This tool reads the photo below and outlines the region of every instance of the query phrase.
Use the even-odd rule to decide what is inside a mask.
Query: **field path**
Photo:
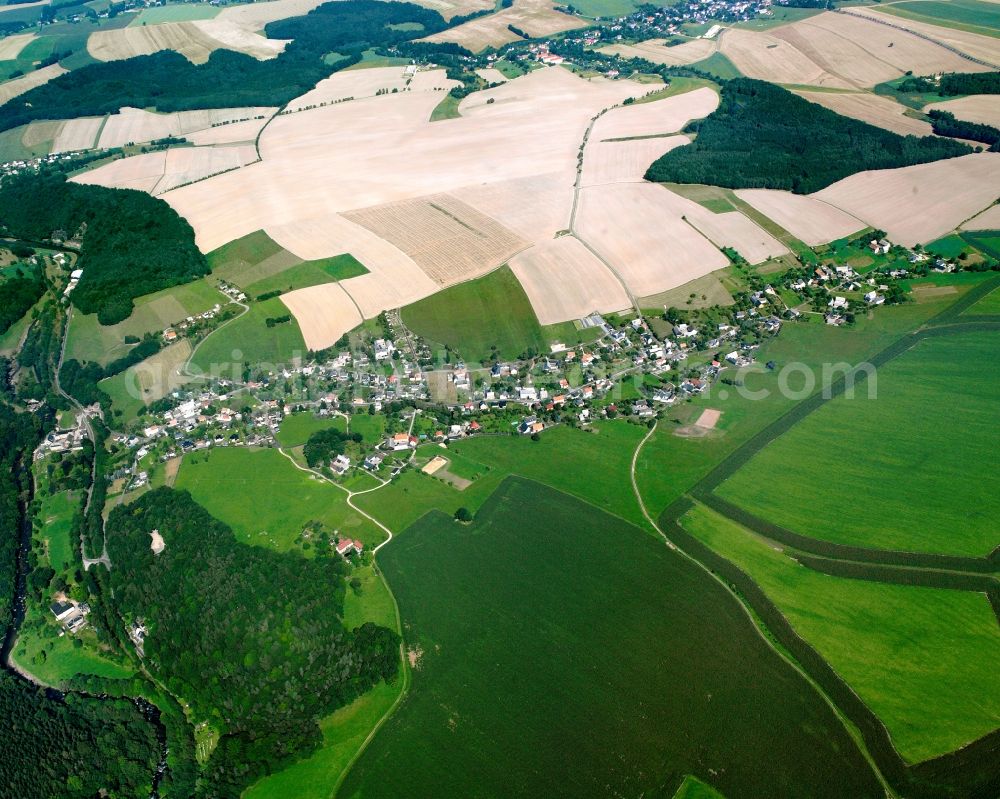
[[[195,379],[201,379],[205,376],[193,374],[190,370],[190,366],[198,350],[207,339],[249,312],[250,308],[249,304],[244,304],[230,297],[220,290],[218,291],[231,303],[238,305],[244,310],[236,316],[227,320],[211,331],[193,347],[186,361],[177,368],[176,372],[178,376]],[[234,383],[238,382],[233,380]]]

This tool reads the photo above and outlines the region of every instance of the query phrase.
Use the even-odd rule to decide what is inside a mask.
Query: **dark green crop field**
[[[399,603],[407,646],[415,663],[411,692],[359,759],[339,794],[343,797],[672,796],[686,773],[701,778],[727,796],[875,797],[882,794],[864,759],[821,698],[759,638],[743,609],[703,572],[649,534],[578,500],[529,481],[509,478],[483,506],[472,525],[461,525],[440,512],[426,515],[380,553],[379,561]]]
[[[994,467],[1000,439],[996,426],[996,399],[1000,381],[1000,368],[995,357],[1000,341],[998,332],[974,332],[924,340],[877,371],[877,397],[869,400],[866,386],[852,400],[842,396],[824,405],[766,447],[716,490],[721,496],[770,521],[800,533],[836,543],[886,549],[977,556],[985,556],[1000,543],[995,521],[1000,509],[1000,475]]]

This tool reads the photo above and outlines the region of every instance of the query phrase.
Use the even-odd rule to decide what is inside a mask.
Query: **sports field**
[[[831,576],[808,569],[728,519],[698,505],[682,521],[687,531],[748,573],[778,607],[800,635],[815,648],[885,724],[899,753],[909,762],[918,762],[951,752],[1000,726],[1000,672],[994,667],[1000,657],[1000,627],[987,599],[981,593],[887,584]]]
[[[846,733],[823,702],[757,635],[738,604],[706,575],[651,536],[572,497],[524,480],[506,481],[467,527],[442,514],[430,514],[380,552],[379,561],[399,602],[407,648],[415,661],[410,692],[347,776],[340,797],[672,795],[685,774],[699,775],[729,796],[797,795],[875,797],[880,790]]]
[[[994,463],[1000,442],[994,420],[1000,372],[995,356],[1000,339],[997,332],[976,332],[922,340],[915,347],[877,370],[877,399],[867,399],[867,388],[860,387],[856,398],[839,397],[824,405],[762,450],[716,490],[722,496],[761,517],[805,535],[842,544],[910,551],[983,556],[1000,544],[994,520],[1000,510],[1000,472],[983,466]]]
[[[230,526],[240,541],[285,551],[298,547],[297,540],[305,525],[314,520],[322,522],[328,528],[359,539],[367,546],[379,543],[385,536],[378,528],[347,505],[347,494],[336,487],[298,469],[278,451],[271,449],[219,448],[185,456],[174,487],[186,490],[214,516]],[[258,497],[260,501],[248,502],[247,497]]]
[[[469,487],[461,492],[448,483],[409,469],[384,489],[357,497],[355,503],[395,531],[402,531],[430,510],[438,510],[451,514],[461,506],[476,511],[508,474],[526,477],[575,495],[596,506],[642,527],[646,525],[631,488],[629,468],[633,451],[647,431],[644,427],[617,420],[597,423],[588,431],[557,427],[544,432],[537,443],[526,436],[506,437],[481,436],[451,443],[447,450],[433,449],[431,453],[456,460],[460,464],[467,461],[485,468]],[[471,479],[477,472],[471,464],[469,470],[459,476]]]
[[[261,302],[252,302],[248,310],[240,316],[221,325],[199,344],[192,359],[194,366],[209,374],[232,375],[235,368],[237,374],[245,361],[257,365],[271,365],[286,364],[298,359],[304,360],[307,355],[307,349],[297,322],[279,298],[274,298]],[[289,319],[268,327],[267,319],[279,320],[285,317]]]
[[[538,352],[548,352],[548,344],[528,298],[514,274],[505,266],[481,278],[456,285],[402,309],[402,320],[413,332],[442,347],[449,347],[455,355],[470,363],[490,358],[494,354],[503,359],[515,358],[530,348]]]

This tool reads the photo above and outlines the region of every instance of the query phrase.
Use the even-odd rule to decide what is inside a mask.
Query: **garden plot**
[[[764,189],[736,190],[735,195],[809,246],[817,246],[855,233],[865,228],[865,223],[834,206],[812,196],[798,195],[783,191]]]
[[[933,240],[947,233],[994,202],[1000,185],[1000,153],[978,153],[931,163],[889,170],[864,171],[846,178],[813,195],[863,220],[871,226],[885,231],[891,241],[908,246]]]
[[[910,117],[905,115],[906,108],[888,97],[866,93],[852,93],[796,91],[795,93],[807,100],[818,104],[839,114],[857,119],[902,135],[929,136],[933,133],[932,126],[928,122]]]
[[[728,265],[728,259],[702,235],[675,213],[667,192],[662,187],[652,184],[616,184],[582,189],[576,226],[578,235],[604,257],[623,279],[634,296],[652,295],[680,285]]]
[[[581,318],[595,311],[603,313],[622,310],[631,306],[631,302],[619,280],[576,238],[566,236],[543,242],[511,258],[510,266],[527,294],[539,322],[544,325]]]

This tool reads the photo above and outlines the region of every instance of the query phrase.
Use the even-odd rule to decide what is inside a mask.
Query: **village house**
[[[350,555],[356,553],[360,555],[363,551],[363,544],[358,540],[354,540],[347,538],[341,538],[335,546],[337,553],[346,558]]]

